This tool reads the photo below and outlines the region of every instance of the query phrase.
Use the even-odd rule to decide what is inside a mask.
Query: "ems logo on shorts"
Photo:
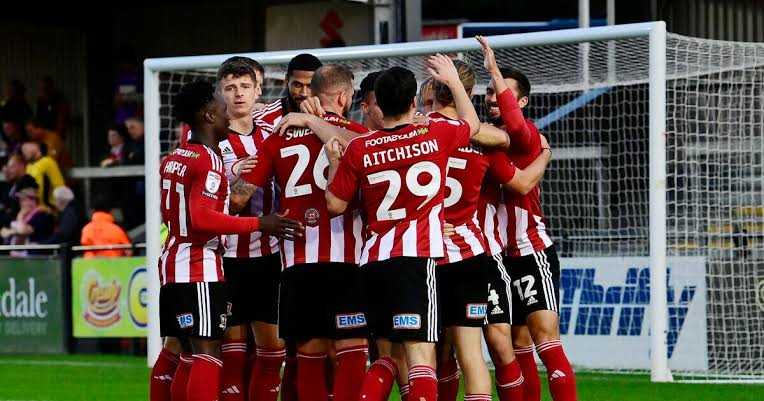
[[[226,329],[227,323],[227,314],[220,314],[220,323],[219,327],[224,330]]]
[[[337,329],[348,329],[364,327],[367,325],[366,319],[364,313],[356,313],[352,314],[341,314],[335,316],[336,326]]]
[[[215,194],[218,190],[220,186],[222,180],[220,175],[214,172],[209,171],[205,183],[205,188],[209,193]]]
[[[487,304],[467,304],[466,309],[466,317],[469,319],[481,319],[485,318],[487,309]]]
[[[305,211],[304,216],[305,220],[307,223],[312,225],[318,223],[320,215],[319,211],[314,208],[310,208]]]
[[[185,329],[194,326],[194,322],[193,315],[190,313],[184,313],[186,314],[177,315],[176,318],[181,329]]]
[[[393,316],[393,329],[421,329],[421,318],[419,314],[398,314]]]

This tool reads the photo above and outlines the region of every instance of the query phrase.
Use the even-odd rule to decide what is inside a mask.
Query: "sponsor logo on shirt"
[[[366,319],[364,313],[360,313],[348,314],[340,314],[335,316],[336,326],[337,329],[349,329],[363,327],[367,325]]]
[[[398,314],[393,316],[393,329],[417,329],[421,328],[421,318],[419,314]]]

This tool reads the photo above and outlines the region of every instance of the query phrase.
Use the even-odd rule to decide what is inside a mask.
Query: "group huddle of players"
[[[427,58],[428,79],[419,88],[413,72],[399,66],[368,74],[360,84],[360,107],[365,118],[362,124],[346,118],[356,95],[352,72],[342,65],[324,65],[315,57],[305,53],[292,58],[286,73],[288,96],[268,104],[259,104],[265,69],[250,57],[231,57],[219,67],[216,85],[201,80],[184,85],[173,102],[176,118],[189,126],[181,144],[161,164],[161,213],[169,232],[158,265],[160,280],[160,327],[166,343],[151,373],[151,401],[199,400],[302,401],[379,401],[388,399],[395,381],[403,401],[455,401],[463,374],[465,401],[489,401],[494,387],[480,346],[483,337],[495,368],[495,389],[501,401],[540,401],[541,388],[534,350],[545,366],[553,400],[577,400],[575,376],[559,341],[559,262],[541,213],[538,184],[553,153],[545,139],[521,111],[528,104],[531,84],[522,71],[497,65],[493,51],[480,36],[485,68],[490,77],[484,99],[489,123],[481,123],[471,100],[477,76],[469,65],[440,54]]]

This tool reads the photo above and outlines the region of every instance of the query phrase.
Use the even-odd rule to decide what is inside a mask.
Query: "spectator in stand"
[[[0,120],[25,121],[32,117],[32,109],[25,97],[26,89],[22,82],[18,80],[12,80],[7,84],[4,98],[0,100]]]
[[[19,152],[21,147],[21,144],[27,140],[23,124],[20,120],[4,119],[2,122],[2,136],[3,146],[0,150],[0,158],[6,160],[11,154]]]
[[[127,164],[134,165],[142,165],[144,162],[144,122],[138,117],[129,117],[125,122],[131,141],[128,148],[127,157]]]
[[[101,161],[100,166],[103,167],[107,167],[119,165],[125,161],[127,153],[127,144],[128,134],[126,128],[123,124],[116,124],[107,129],[107,141],[110,147],[110,153]]]
[[[55,86],[51,76],[45,76],[40,81],[38,85],[38,96],[36,108],[36,118],[47,128],[57,133],[63,138],[65,138],[70,122],[70,108],[68,102],[61,93]]]
[[[80,242],[82,246],[95,245],[128,245],[131,243],[125,231],[118,225],[114,221],[110,207],[104,198],[96,199],[91,220],[82,230]],[[111,257],[132,256],[132,251],[128,249],[85,251],[84,258],[103,257]]]
[[[52,237],[44,242],[50,244],[64,244],[75,245],[79,244],[81,233],[83,228],[87,222],[87,217],[83,209],[75,199],[73,191],[67,186],[57,187],[53,194],[56,205],[55,205],[59,212],[60,216]]]
[[[29,140],[37,142],[45,143],[47,150],[47,155],[55,160],[63,170],[72,166],[71,159],[65,144],[60,135],[53,131],[46,128],[42,122],[38,118],[34,118],[25,124]]]
[[[145,222],[145,180],[142,176],[131,180],[128,193],[123,198],[122,208],[125,218],[125,224],[129,229],[137,226]],[[126,164],[133,165],[144,165],[144,125],[142,120],[137,117],[130,117],[125,122],[131,141],[129,145],[126,160]]]
[[[18,154],[13,154],[8,160],[4,168],[4,174],[8,186],[0,196],[0,226],[4,227],[8,226],[15,217],[18,212],[18,201],[15,195],[22,188],[20,184],[23,184],[22,177],[26,177],[26,187],[30,186],[29,180],[36,185],[34,179],[26,175],[26,164],[22,156]]]
[[[53,191],[57,188],[64,185],[64,179],[60,169],[55,160],[45,154],[47,150],[44,143],[33,142],[29,141],[22,145],[22,155],[27,163],[26,172],[36,180],[39,188],[39,196],[42,206],[52,211],[55,203],[53,196]]]
[[[44,242],[52,236],[53,232],[54,221],[53,216],[48,213],[40,206],[37,188],[29,187],[15,193],[19,201],[20,208],[15,220],[11,222],[10,227],[0,229],[0,235],[10,245],[16,245],[39,244]],[[11,256],[26,256],[34,252],[22,251],[12,251]]]

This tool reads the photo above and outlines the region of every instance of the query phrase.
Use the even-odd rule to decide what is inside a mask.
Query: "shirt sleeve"
[[[505,125],[508,134],[510,138],[510,146],[516,148],[525,150],[529,149],[532,136],[521,110],[511,90],[508,89],[497,96],[497,100],[502,119]]]
[[[192,229],[213,235],[246,234],[259,230],[259,219],[255,217],[236,217],[217,211],[219,199],[218,190],[219,186],[225,184],[221,181],[225,179],[221,172],[215,171],[210,168],[211,164],[204,160],[197,164],[196,172],[191,180],[191,189],[189,197],[190,218]],[[207,190],[216,186],[215,191]],[[202,162],[209,167],[201,167]]]
[[[344,201],[349,202],[355,199],[360,184],[359,173],[355,167],[352,158],[359,150],[353,148],[351,143],[341,161],[339,165],[332,181],[327,189],[333,194]]]
[[[430,121],[430,129],[436,132],[441,140],[440,142],[445,144],[449,147],[448,152],[449,153],[458,148],[468,146],[471,138],[469,124],[463,119],[457,119],[437,118]]]
[[[515,176],[517,169],[506,154],[504,152],[496,151],[492,151],[485,155],[488,159],[488,166],[486,174],[488,176],[496,182],[503,184],[508,183]]]
[[[274,160],[275,156],[274,151],[274,147],[279,137],[272,136],[262,142],[261,150],[257,154],[257,164],[250,173],[242,175],[242,178],[248,182],[259,187],[265,187],[273,176],[275,171],[274,166]]]

